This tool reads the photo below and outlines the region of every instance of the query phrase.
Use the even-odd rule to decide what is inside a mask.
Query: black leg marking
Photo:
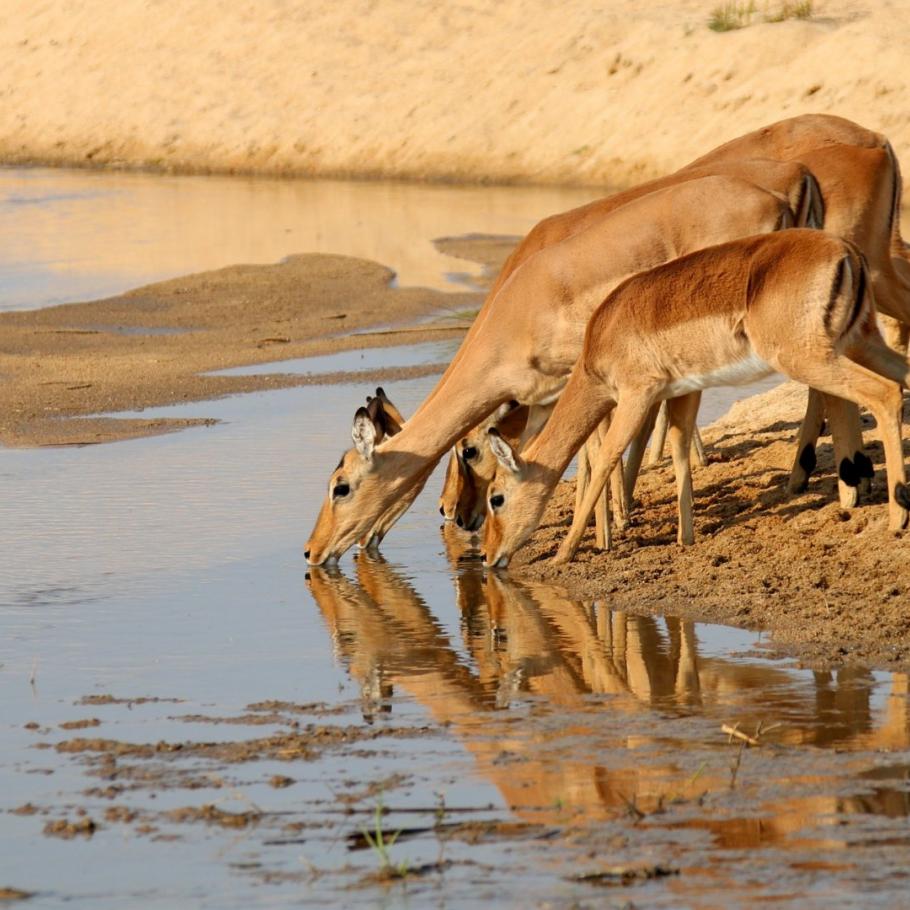
[[[899,482],[895,485],[894,494],[894,499],[897,504],[906,509],[910,510],[910,489],[908,489],[907,485]]]
[[[807,476],[811,475],[815,469],[817,462],[816,454],[814,444],[808,442],[799,456],[799,466],[803,469]]]
[[[858,470],[852,461],[847,458],[843,458],[839,466],[839,474],[840,480],[848,486],[855,487],[859,485],[860,477]]]
[[[862,479],[874,477],[874,468],[871,460],[863,452],[856,452],[853,462],[858,475]]]

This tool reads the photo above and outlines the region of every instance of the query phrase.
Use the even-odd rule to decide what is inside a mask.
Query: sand
[[[149,435],[210,421],[177,419],[94,417],[103,412],[129,411],[240,392],[351,378],[344,372],[327,376],[271,375],[249,376],[210,376],[205,373],[230,367],[340,351],[457,337],[465,330],[464,315],[481,302],[478,293],[449,294],[421,288],[392,288],[393,272],[383,265],[349,257],[311,254],[295,256],[271,266],[236,266],[160,282],[105,300],[0,315],[0,443],[10,446],[91,444]],[[445,364],[357,373],[358,381],[372,382],[440,372]]]
[[[778,0],[760,1],[756,25],[720,34],[706,27],[716,0],[647,3],[619,0],[600,6],[577,0],[556,4],[518,0],[494,4],[472,0],[457,5],[395,0],[338,4],[276,0],[224,5],[213,0],[135,0],[31,3],[9,0],[0,23],[0,53],[5,69],[0,101],[0,161],[157,168],[163,170],[623,185],[672,170],[717,144],[769,121],[811,110],[839,114],[888,133],[900,157],[910,155],[910,110],[904,102],[910,87],[910,2],[816,0],[810,21],[761,22],[762,13],[780,9]]]
[[[770,392],[741,401],[702,434],[708,447],[709,465],[693,469],[696,543],[689,547],[677,546],[675,482],[670,464],[643,472],[635,495],[639,502],[631,528],[619,535],[614,552],[595,551],[592,527],[573,564],[555,567],[549,560],[567,532],[574,502],[574,487],[563,481],[529,545],[517,554],[510,571],[517,576],[557,583],[577,598],[595,599],[611,609],[662,614],[768,630],[775,645],[817,666],[858,664],[910,668],[910,574],[910,532],[889,532],[883,452],[872,419],[864,416],[866,450],[877,468],[872,492],[856,510],[844,511],[838,504],[831,437],[820,440],[818,469],[805,493],[789,497],[785,487],[795,450],[795,437],[805,409],[806,388],[788,382]],[[905,427],[910,405],[905,403]]]

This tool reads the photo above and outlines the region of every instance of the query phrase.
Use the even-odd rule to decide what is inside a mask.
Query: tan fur
[[[886,137],[839,117],[827,115],[805,115],[777,122],[724,144],[676,173],[541,221],[522,241],[504,265],[488,299],[488,303],[517,267],[536,253],[580,231],[625,204],[656,189],[713,173],[739,177],[770,190],[785,193],[798,226],[822,227],[859,245],[869,260],[878,309],[905,324],[910,324],[910,262],[899,232],[901,178],[897,160]],[[801,490],[808,478],[797,459],[791,475],[790,489]],[[838,485],[842,506],[854,505],[855,491]],[[897,348],[906,352],[908,332],[894,329]],[[639,459],[634,471],[627,471],[627,493],[630,498]],[[803,181],[796,180],[787,168],[802,168]],[[442,495],[449,502],[456,496],[447,484]],[[807,433],[801,444],[815,443],[818,436]],[[857,436],[858,415],[851,419]],[[447,475],[454,481],[458,472]],[[810,410],[817,405],[810,400]]]
[[[864,263],[855,246],[824,232],[795,229],[730,242],[686,256],[628,279],[596,310],[587,329],[584,350],[546,428],[528,448],[523,459],[500,466],[490,488],[491,514],[487,518],[484,545],[487,565],[503,565],[536,528],[548,498],[576,450],[606,413],[613,411],[612,423],[584,500],[557,558],[564,561],[574,555],[600,488],[656,401],[676,395],[681,383],[702,376],[702,387],[724,383],[721,373],[758,358],[770,367],[823,392],[833,408],[839,398],[867,406],[876,417],[886,452],[891,528],[902,528],[907,522],[907,501],[900,433],[901,383],[910,380],[906,362],[887,349],[878,333],[869,282],[860,294]],[[687,476],[688,448],[681,446],[678,475],[680,512],[691,508],[691,482]]]
[[[454,462],[456,469],[454,478],[447,475],[446,484],[440,502],[441,510],[447,519],[455,519],[459,526],[469,531],[478,530],[486,512],[486,493],[488,485],[495,473],[497,463],[487,443],[487,432],[492,425],[513,445],[518,446],[522,440],[527,426],[530,409],[526,406],[511,407],[503,416],[497,413],[468,432],[455,446],[449,464],[449,472]]]
[[[628,204],[585,230],[533,256],[505,282],[493,305],[478,317],[484,331],[471,331],[456,356],[458,367],[447,371],[434,391],[397,435],[381,439],[369,461],[354,449],[346,453],[341,469],[352,495],[325,503],[306,549],[313,564],[338,556],[366,534],[390,508],[397,509],[417,484],[422,486],[440,456],[504,402],[513,398],[526,405],[542,404],[558,396],[582,347],[585,327],[597,304],[627,276],[700,248],[732,238],[775,229],[789,208],[785,198],[734,178],[715,176],[688,181],[650,194]],[[735,199],[735,205],[719,206],[718,198]]]

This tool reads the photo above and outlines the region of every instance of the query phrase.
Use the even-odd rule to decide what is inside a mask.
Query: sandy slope
[[[816,0],[814,21],[759,25],[718,35],[705,27],[714,0],[645,3],[629,0],[593,5],[585,0],[436,3],[425,0],[348,0],[342,3],[260,0],[227,4],[209,0],[49,0],[5,0],[0,18],[0,55],[5,67],[0,89],[0,160],[139,165],[177,169],[535,181],[625,183],[673,168],[727,138],[782,117],[806,111],[836,112],[888,133],[900,154],[910,155],[910,109],[905,103],[910,75],[910,2]]]

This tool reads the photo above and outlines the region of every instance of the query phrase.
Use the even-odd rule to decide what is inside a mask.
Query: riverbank
[[[175,171],[462,181],[625,185],[670,171],[725,140],[783,117],[816,110],[839,114],[888,134],[900,158],[910,155],[910,112],[898,102],[910,89],[905,49],[910,41],[910,3],[863,0],[820,0],[809,5],[769,1],[749,17],[748,27],[719,32],[708,21],[723,4],[707,0],[646,4],[623,0],[599,8],[578,0],[551,7],[536,0],[513,0],[493,6],[475,0],[452,7],[390,0],[381,4],[284,3],[278,0],[229,7],[203,0],[176,5],[88,0],[77,7],[56,1],[37,7],[17,2],[0,24],[0,47],[7,77],[0,98],[0,161]],[[812,13],[807,19],[793,18],[799,5]]]
[[[684,549],[676,544],[676,488],[671,464],[644,471],[635,492],[639,503],[630,529],[616,537],[614,552],[595,552],[592,529],[572,564],[556,567],[549,561],[568,529],[575,493],[568,482],[560,486],[530,544],[517,554],[512,570],[520,577],[560,584],[578,598],[603,599],[612,608],[643,614],[665,614],[770,631],[774,645],[816,666],[855,665],[910,667],[910,586],[906,569],[910,555],[910,532],[889,532],[883,451],[871,419],[864,416],[866,451],[877,469],[871,493],[856,510],[844,511],[838,504],[831,436],[822,439],[818,452],[818,470],[805,493],[790,497],[786,489],[798,428],[805,411],[805,388],[789,382],[767,393],[742,400],[702,433],[708,449],[708,466],[693,468],[696,543]],[[905,428],[910,411],[905,402]]]

